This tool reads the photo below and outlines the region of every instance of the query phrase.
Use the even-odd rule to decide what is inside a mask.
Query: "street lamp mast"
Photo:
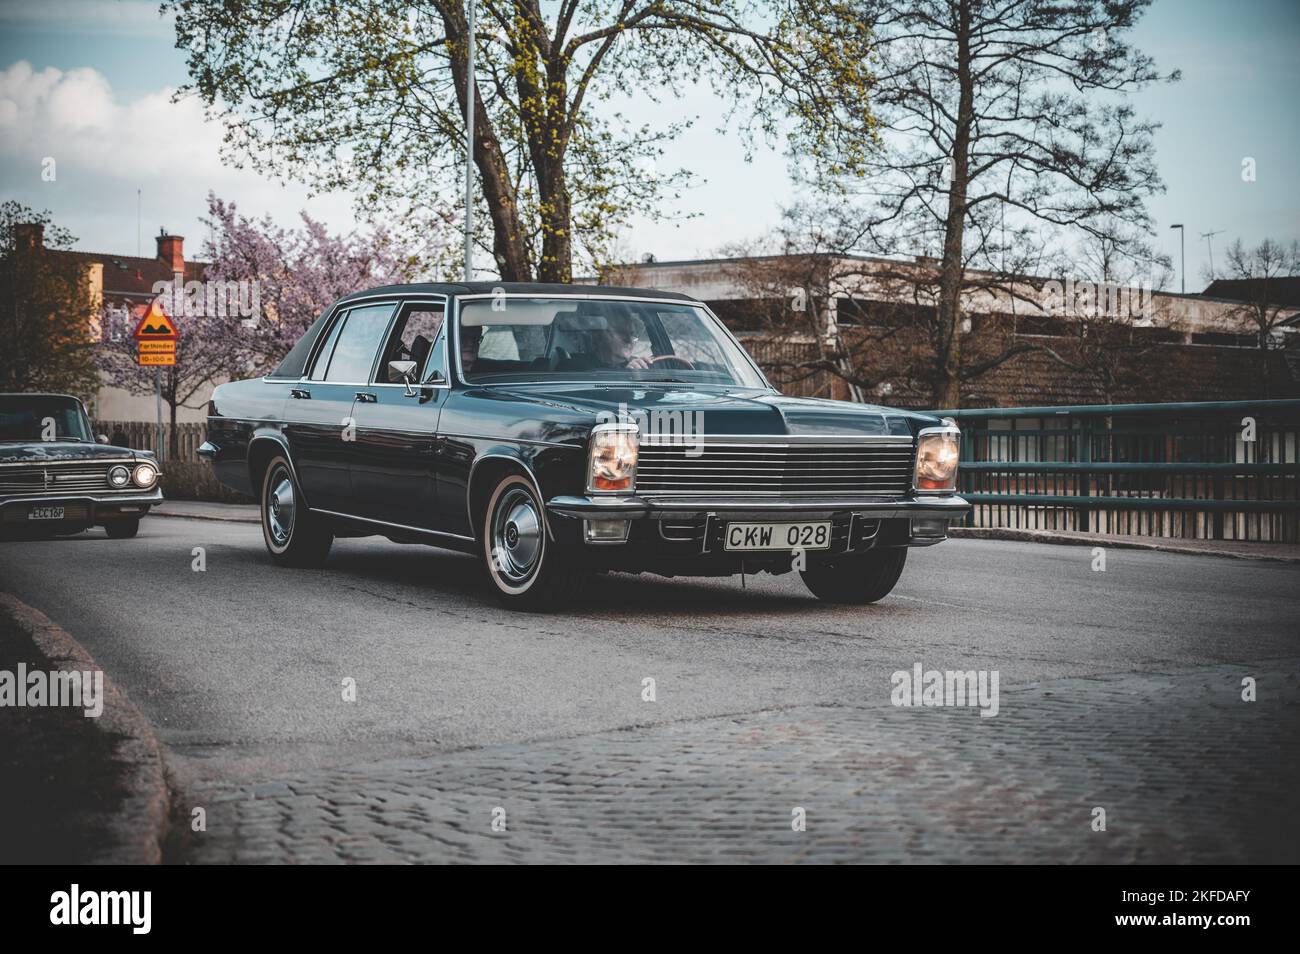
[[[468,0],[467,86],[466,109],[465,211],[464,254],[464,278],[466,282],[473,280],[472,261],[473,223],[473,160],[475,104],[476,91],[475,78],[475,60],[476,28],[475,17],[476,0]]]
[[[1180,232],[1180,256],[1181,262],[1180,266],[1181,278],[1181,293],[1186,294],[1185,279],[1185,232],[1184,225],[1180,223],[1169,226],[1172,229],[1178,229]]]

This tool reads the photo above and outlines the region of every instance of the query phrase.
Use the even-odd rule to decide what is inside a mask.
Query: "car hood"
[[[69,461],[83,460],[88,461],[131,458],[137,454],[130,449],[116,446],[88,443],[31,441],[33,442],[0,442],[0,464],[7,463]]]
[[[683,422],[687,433],[707,435],[819,435],[829,436],[886,435],[910,436],[921,427],[939,423],[938,418],[879,406],[837,401],[789,397],[758,389],[699,388],[683,384],[649,384],[642,386],[603,386],[584,384],[541,384],[492,388],[513,398],[560,405],[614,420],[625,414],[642,419],[652,432],[680,431]]]

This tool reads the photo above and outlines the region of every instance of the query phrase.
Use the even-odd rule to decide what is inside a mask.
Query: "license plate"
[[[775,550],[793,550],[796,546],[806,550],[815,549],[829,549],[831,541],[831,521],[802,523],[727,523],[724,537],[724,549],[730,551]]]
[[[28,520],[62,520],[65,516],[65,507],[34,507],[29,510]]]

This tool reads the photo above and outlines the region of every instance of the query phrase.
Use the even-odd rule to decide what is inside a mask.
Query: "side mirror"
[[[390,383],[401,383],[405,384],[407,396],[413,396],[416,392],[413,387],[413,383],[418,363],[412,360],[393,360],[388,363],[388,379]]]
[[[102,444],[106,445],[110,443],[110,441],[107,435],[101,433],[101,434],[96,435],[96,441],[98,444]]]

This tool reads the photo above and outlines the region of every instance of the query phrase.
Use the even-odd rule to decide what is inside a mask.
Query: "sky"
[[[193,254],[203,240],[207,191],[235,201],[242,211],[290,225],[302,209],[342,232],[355,227],[351,196],[339,193],[311,197],[305,185],[277,183],[221,164],[221,129],[205,121],[197,101],[172,102],[172,92],[187,79],[183,52],[174,49],[174,33],[152,0],[0,0],[0,197],[50,211],[85,250],[131,254],[137,250],[137,200],[142,253],[150,256],[160,227],[187,237],[186,250]],[[1140,114],[1158,119],[1157,162],[1168,191],[1148,202],[1157,226],[1153,242],[1180,267],[1178,222],[1185,225],[1187,290],[1201,290],[1211,244],[1218,266],[1229,240],[1300,239],[1300,0],[1157,0],[1132,36],[1163,70],[1182,69],[1183,81],[1142,91],[1134,100]],[[690,169],[698,178],[673,211],[700,214],[685,221],[645,217],[634,222],[620,244],[636,259],[649,252],[661,260],[707,257],[732,242],[755,240],[779,223],[781,206],[793,197],[785,160],[777,147],[746,162],[739,136],[718,134],[725,105],[702,89],[680,102],[631,104],[629,119],[655,124],[691,115],[696,124],[668,148],[663,165]],[[45,157],[55,158],[54,181],[42,177]],[[1253,159],[1254,181],[1243,180],[1243,162]]]

